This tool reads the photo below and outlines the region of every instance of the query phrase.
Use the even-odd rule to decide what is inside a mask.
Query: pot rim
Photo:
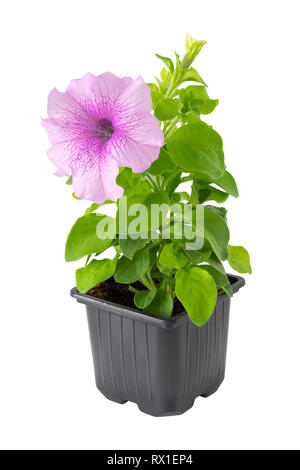
[[[191,321],[185,311],[184,311],[177,315],[168,319],[159,318],[153,315],[144,313],[140,310],[122,305],[117,303],[97,298],[90,295],[79,292],[75,286],[70,290],[70,295],[76,299],[80,303],[92,306],[98,308],[101,304],[101,309],[126,317],[164,328],[173,328],[184,321]],[[227,274],[231,284],[234,295],[239,289],[245,285],[245,280],[243,277],[231,274]],[[218,291],[217,303],[220,303],[229,297],[227,295],[224,291]]]

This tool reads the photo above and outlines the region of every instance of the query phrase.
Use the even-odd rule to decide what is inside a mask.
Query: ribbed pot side
[[[225,295],[219,295],[215,310],[207,323],[200,328],[191,322],[185,313],[168,320],[161,320],[130,309],[84,295],[73,289],[72,294],[80,302],[86,304],[96,382],[98,389],[109,399],[119,403],[135,402],[142,411],[154,416],[164,416],[180,414],[191,408],[197,396],[208,397],[218,389],[224,379],[229,321],[230,298]],[[237,276],[230,276],[238,281],[232,284],[235,292],[244,284],[244,280]]]

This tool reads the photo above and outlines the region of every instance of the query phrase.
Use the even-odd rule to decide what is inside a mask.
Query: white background
[[[1,145],[1,237],[0,416],[0,447],[7,449],[299,449],[300,391],[299,224],[299,94],[300,84],[299,61],[299,4],[298,0],[204,1],[140,1],[13,0],[0,3],[1,61],[0,113]],[[75,201],[63,179],[53,176],[54,168],[47,158],[48,139],[40,124],[40,116],[46,117],[47,95],[54,86],[63,91],[70,79],[80,77],[88,71],[97,74],[110,70],[119,76],[140,74],[149,82],[161,67],[154,54],[170,55],[174,49],[183,54],[186,31],[196,37],[208,41],[195,65],[208,84],[211,97],[220,99],[220,105],[208,120],[223,136],[227,165],[238,181],[240,198],[227,201],[232,244],[244,244],[251,253],[253,275],[247,277],[247,285],[233,299],[228,351],[227,376],[220,390],[208,399],[198,398],[190,411],[178,417],[154,418],[141,413],[134,404],[118,405],[106,400],[95,388],[87,326],[84,308],[69,297],[69,290],[74,284],[75,265],[64,263],[64,245],[69,229],[89,203]]]

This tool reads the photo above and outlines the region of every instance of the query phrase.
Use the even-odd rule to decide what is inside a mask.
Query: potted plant
[[[71,228],[66,244],[65,259],[69,262],[86,258],[85,265],[76,270],[76,288],[71,289],[71,295],[86,306],[97,386],[106,397],[118,403],[135,402],[141,410],[155,416],[179,414],[191,407],[197,396],[208,396],[216,391],[224,379],[230,298],[245,283],[243,278],[225,272],[223,263],[226,259],[232,268],[240,273],[251,273],[249,255],[244,247],[230,245],[226,209],[221,205],[229,196],[238,197],[238,190],[234,178],[225,167],[222,140],[219,134],[201,119],[218,105],[218,100],[209,98],[205,82],[191,65],[205,43],[187,35],[186,52],[182,60],[177,53],[174,63],[170,58],[156,55],[165,64],[156,83],[146,84],[143,79],[119,78],[109,72],[96,76],[87,73],[82,79],[72,80],[65,93],[53,89],[48,98],[48,118],[42,121],[52,145],[48,155],[57,168],[56,175],[69,178],[66,183],[73,186],[75,198],[93,202]],[[107,204],[115,204],[115,217],[106,216],[100,209]],[[106,250],[115,253],[110,257],[103,257]]]

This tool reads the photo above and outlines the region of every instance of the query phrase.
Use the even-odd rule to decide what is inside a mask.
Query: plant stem
[[[154,289],[153,288],[150,282],[147,278],[146,275],[144,275],[140,278],[140,282],[146,287],[150,290]]]
[[[166,128],[165,133],[164,131],[165,137],[167,137],[177,124],[178,123],[178,119],[177,119],[172,123],[170,124],[168,128]]]
[[[146,175],[145,178],[151,185],[154,190],[154,191],[158,191],[159,189],[159,188],[156,182],[151,175]]]

